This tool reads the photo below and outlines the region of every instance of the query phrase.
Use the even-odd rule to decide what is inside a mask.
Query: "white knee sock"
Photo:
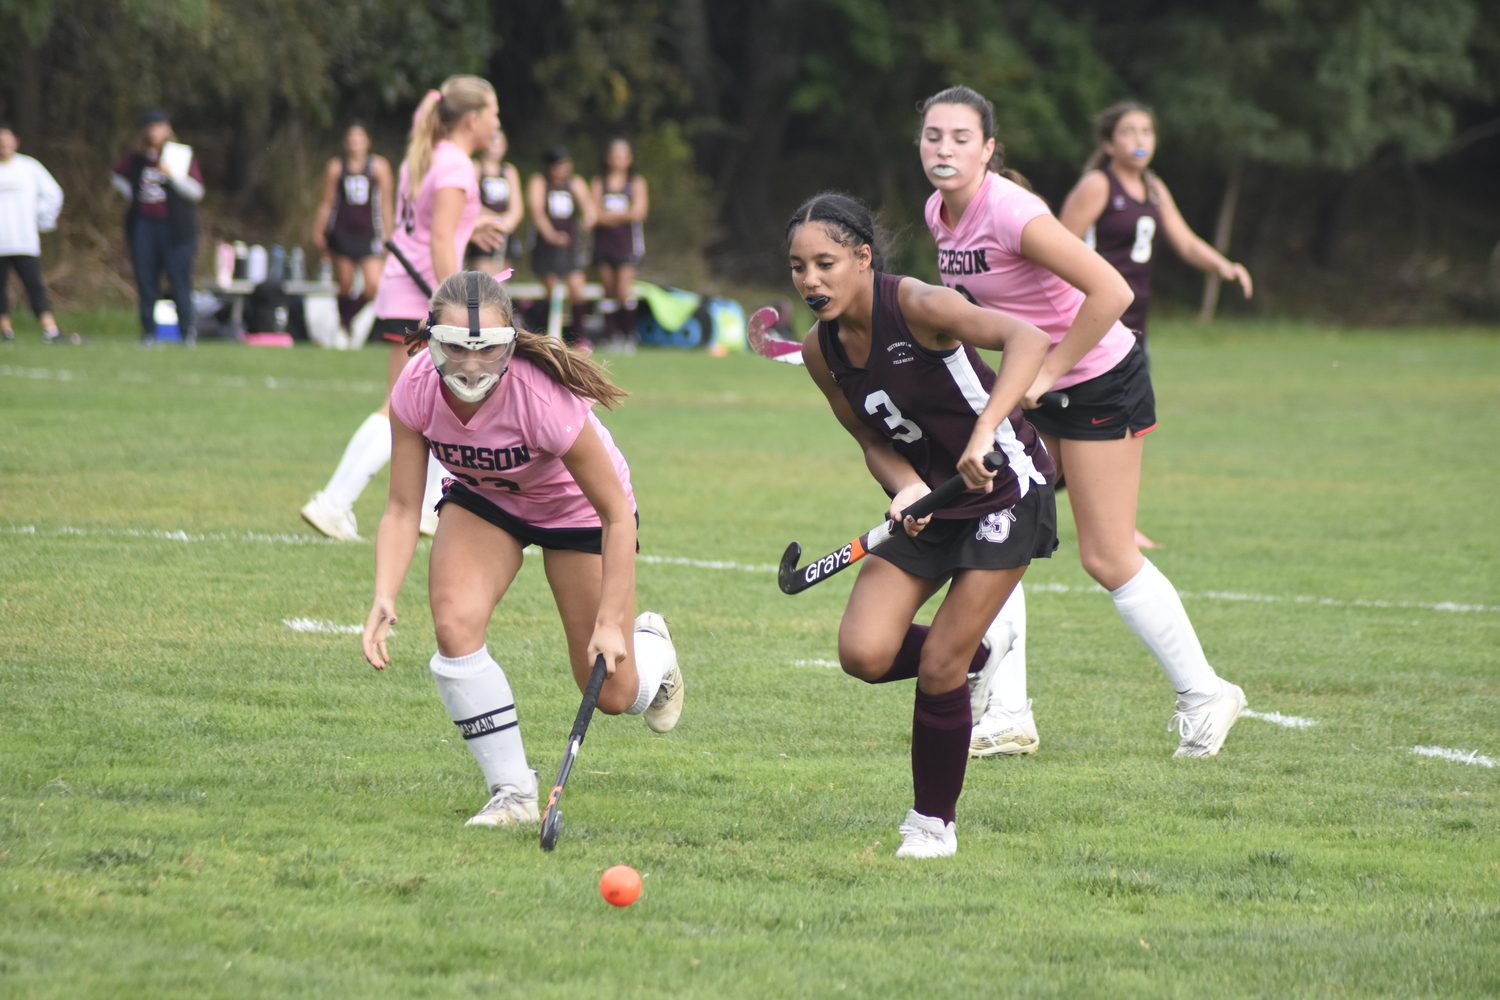
[[[424,516],[432,512],[442,495],[442,478],[448,474],[446,470],[429,452],[428,457],[427,475],[422,504],[422,512]]]
[[[514,784],[526,790],[535,782],[527,762],[511,690],[503,670],[490,656],[486,646],[469,655],[450,658],[436,652],[430,662],[430,668],[445,707],[481,768],[491,791],[503,784]]]
[[[1195,707],[1219,694],[1220,682],[1214,670],[1207,662],[1196,634],[1175,589],[1168,579],[1147,559],[1135,577],[1111,593],[1117,609],[1126,623],[1157,659],[1179,696],[1179,707]]]
[[[641,714],[648,708],[658,691],[667,672],[675,661],[675,649],[671,642],[653,632],[638,629],[633,633],[635,660],[639,681],[638,698],[626,711],[627,714]]]
[[[339,464],[324,491],[325,498],[334,505],[343,509],[350,509],[373,476],[391,459],[391,431],[389,418],[375,412],[365,420],[350,440]]]
[[[1009,624],[1014,637],[1009,651],[1003,657],[992,680],[991,691],[992,702],[1008,713],[1017,714],[1024,712],[1027,706],[1026,609],[1022,584],[1018,583],[997,616]]]

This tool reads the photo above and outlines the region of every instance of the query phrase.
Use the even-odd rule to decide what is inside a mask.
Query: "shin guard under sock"
[[[526,759],[511,689],[503,670],[489,655],[486,646],[462,657],[448,657],[436,652],[430,662],[430,669],[445,707],[484,774],[488,786],[492,791],[502,784],[510,784],[529,790],[535,784]]]
[[[1180,707],[1196,707],[1219,694],[1220,680],[1207,662],[1196,634],[1173,584],[1148,560],[1130,581],[1110,593],[1122,618],[1159,662],[1178,695]]]
[[[650,705],[657,693],[667,672],[675,660],[675,649],[670,641],[650,631],[638,628],[633,634],[635,662],[639,680],[638,696],[635,702],[626,710],[626,714],[635,715],[643,713]]]
[[[337,468],[323,492],[330,503],[341,509],[351,508],[373,476],[391,459],[391,428],[389,419],[378,412],[369,416],[351,438]]]
[[[955,821],[957,801],[962,790],[967,764],[972,723],[970,696],[967,686],[961,685],[952,691],[938,695],[927,694],[918,687],[916,691],[913,719],[911,754],[914,793],[913,808],[920,814],[937,818],[946,823]]]
[[[1010,597],[1002,608],[998,617],[1009,624],[1013,638],[1010,649],[1003,657],[991,684],[991,703],[1011,714],[1024,712],[1027,704],[1026,619],[1026,607],[1022,583],[1017,583]]]
[[[921,651],[931,626],[913,624],[910,625],[891,667],[887,673],[869,683],[879,684],[915,678],[918,674],[921,658]],[[983,668],[987,658],[987,651],[982,644],[976,652],[968,669],[968,673],[974,673]]]

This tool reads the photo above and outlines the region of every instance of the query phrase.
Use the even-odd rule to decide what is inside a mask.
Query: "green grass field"
[[[485,790],[432,687],[423,559],[409,577],[389,672],[363,666],[355,636],[292,631],[284,619],[360,624],[369,606],[371,547],[316,540],[296,516],[383,390],[384,351],[137,350],[126,334],[47,349],[28,331],[0,353],[0,988],[5,997],[981,997],[1486,997],[1500,994],[1500,768],[1417,755],[1415,745],[1500,757],[1500,342],[1493,334],[1431,331],[1352,333],[1297,326],[1164,327],[1152,337],[1162,428],[1148,442],[1140,527],[1168,547],[1152,557],[1182,592],[1213,664],[1246,690],[1253,710],[1317,720],[1303,729],[1245,717],[1217,759],[1172,760],[1171,692],[1158,668],[1081,571],[1067,511],[1059,556],[1029,571],[1030,670],[1043,749],[1032,759],[973,761],[960,809],[958,857],[926,864],[895,861],[896,825],[909,805],[909,686],[866,687],[827,665],[853,573],[789,599],[766,570],[792,538],[820,552],[875,523],[884,500],[802,371],[749,358],[649,351],[612,363],[631,400],[605,419],[632,463],[645,556],[734,562],[749,569],[642,562],[639,604],[670,616],[690,688],[682,724],[658,738],[635,719],[597,719],[568,790],[564,837],[553,855],[538,851],[535,833],[465,829]],[[550,778],[577,705],[549,592],[533,563],[494,616],[489,644],[512,678],[532,764]],[[617,912],[598,897],[598,873],[619,862],[646,875],[642,900]],[[356,507],[361,526],[373,531],[384,501],[381,476]]]

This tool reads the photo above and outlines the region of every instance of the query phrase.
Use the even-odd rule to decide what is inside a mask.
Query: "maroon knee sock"
[[[638,319],[638,307],[635,300],[628,300],[622,307],[619,314],[620,318],[618,322],[621,334],[627,337],[634,337],[637,331]]]
[[[913,808],[919,813],[941,819],[945,823],[954,821],[957,801],[962,790],[966,769],[972,724],[969,691],[965,684],[942,695],[929,695],[918,687],[915,697],[911,751],[914,792]]]
[[[341,327],[348,327],[354,315],[358,312],[364,301],[363,297],[347,296],[338,296],[338,309]]]
[[[911,624],[889,672],[869,683],[883,683],[914,678],[918,675],[922,647],[930,630],[929,626]],[[987,649],[981,644],[975,654],[968,671],[973,674],[984,667],[987,656]]]
[[[575,341],[584,339],[585,335],[584,321],[589,307],[582,303],[577,303],[572,306],[571,312],[572,326],[572,336]]]

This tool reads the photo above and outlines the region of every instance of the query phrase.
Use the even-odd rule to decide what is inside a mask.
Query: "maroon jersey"
[[[963,344],[947,353],[925,349],[910,332],[899,306],[898,289],[903,276],[877,274],[871,325],[871,351],[864,368],[852,366],[838,338],[838,321],[818,323],[819,346],[835,381],[859,419],[889,441],[929,487],[935,487],[957,474],[957,463],[969,441],[977,416],[986,408],[996,376],[971,345]],[[1009,460],[994,478],[992,492],[968,491],[933,516],[943,519],[970,519],[1010,507],[1030,491],[1032,484],[1048,484],[1056,473],[1054,465],[1036,431],[1018,406],[997,428],[994,447]]]
[[[642,226],[639,221],[599,227],[594,232],[595,259],[607,263],[637,263],[644,254],[644,246]],[[607,178],[604,183],[602,207],[607,212],[624,213],[632,210],[633,190],[627,178],[625,189],[618,191],[609,190]]]
[[[351,171],[347,159],[341,159],[341,175],[336,190],[336,197],[327,228],[329,233],[354,241],[374,241],[377,234],[378,218],[374,208],[379,196],[379,189],[373,169],[374,157],[368,156],[361,171]]]
[[[503,215],[508,211],[511,198],[513,194],[509,180],[504,173],[505,164],[501,163],[501,174],[493,175],[480,173],[480,198],[482,206],[498,215]]]
[[[1085,240],[1119,271],[1134,292],[1135,299],[1119,320],[1128,328],[1145,335],[1151,290],[1151,280],[1160,229],[1161,216],[1159,206],[1149,198],[1143,203],[1129,195],[1107,163],[1101,169],[1109,183],[1109,195],[1103,212],[1092,228],[1092,240]]]

